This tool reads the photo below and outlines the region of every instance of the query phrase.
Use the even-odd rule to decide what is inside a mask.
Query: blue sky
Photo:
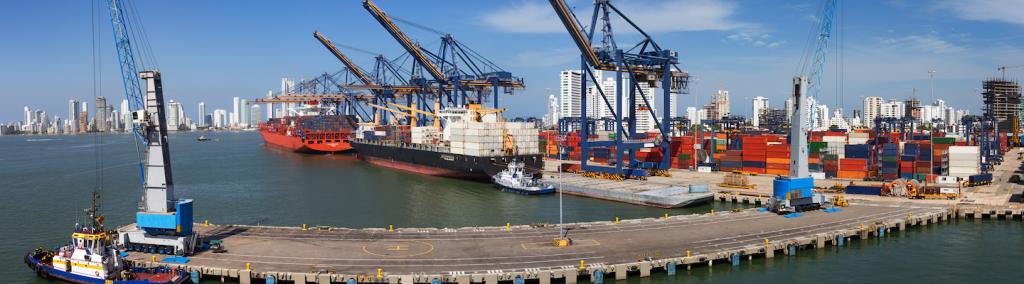
[[[393,58],[401,53],[401,48],[355,0],[340,1],[140,1],[136,3],[163,74],[166,96],[187,105],[186,114],[195,116],[197,102],[206,100],[208,111],[218,108],[229,109],[231,96],[254,98],[279,88],[281,77],[309,77],[342,67],[311,35],[318,29],[334,42],[379,52]],[[935,97],[976,112],[981,103],[976,91],[984,78],[995,76],[997,66],[1024,64],[1024,0],[941,0],[927,1],[891,0],[887,1],[845,1],[844,80],[843,103],[848,111],[859,108],[864,95],[906,99],[916,87],[922,99],[928,101],[928,70],[935,70]],[[705,103],[718,88],[731,90],[734,113],[749,114],[750,98],[766,95],[774,106],[780,106],[786,97],[821,1],[635,0],[614,2],[652,35],[661,46],[679,51],[681,67],[698,79],[689,96],[679,98],[679,108]],[[376,3],[390,15],[449,33],[505,69],[525,78],[528,88],[502,100],[513,116],[543,115],[547,94],[557,92],[559,70],[578,67],[578,52],[546,1],[524,0],[496,1],[380,1]],[[0,86],[0,122],[20,120],[23,105],[65,117],[67,98],[92,99],[90,1],[19,1],[7,3],[0,11]],[[106,9],[102,12],[102,95],[117,103],[122,96]],[[439,47],[438,34],[398,22],[411,37],[432,49]],[[829,65],[820,101],[836,105],[834,65]],[[342,49],[360,65],[370,67],[373,55]],[[581,18],[590,9],[591,1],[569,1]],[[637,38],[619,26],[620,44]],[[1024,68],[1007,73],[1017,78],[1024,76]]]

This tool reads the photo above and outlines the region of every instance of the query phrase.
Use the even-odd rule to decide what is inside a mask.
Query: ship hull
[[[260,131],[262,137],[266,144],[277,147],[286,149],[294,152],[315,154],[328,153],[344,152],[353,150],[350,144],[346,139],[322,139],[304,140],[298,137],[267,131]]]
[[[168,271],[158,273],[136,272],[136,275],[150,278],[146,279],[126,280],[109,280],[91,277],[68,272],[54,267],[41,262],[30,254],[25,256],[24,261],[29,268],[36,272],[38,276],[45,278],[58,280],[69,283],[90,284],[104,284],[108,283],[119,284],[178,284],[183,283],[190,278],[183,270],[178,272]]]
[[[352,141],[351,144],[358,154],[358,158],[378,166],[420,174],[435,176],[486,181],[490,180],[492,176],[507,168],[507,163],[514,161],[523,161],[528,169],[541,169],[543,165],[542,155],[518,155],[487,157],[481,157],[441,152],[409,147],[401,147],[392,145]]]

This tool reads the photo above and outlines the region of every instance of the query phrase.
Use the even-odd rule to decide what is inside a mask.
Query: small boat
[[[96,202],[87,212],[91,220],[89,225],[77,225],[71,236],[71,243],[53,250],[37,249],[25,255],[23,260],[29,268],[42,278],[58,280],[71,283],[108,284],[140,284],[145,283],[168,284],[178,284],[190,280],[191,275],[182,269],[166,267],[135,267],[131,262],[124,259],[127,254],[114,248],[110,235],[103,227],[102,223],[103,217],[97,214],[98,206]]]
[[[201,135],[201,136],[197,138],[197,140],[202,142],[203,141],[208,141],[212,140],[204,135]]]
[[[554,193],[555,189],[554,185],[546,185],[540,182],[539,177],[531,173],[526,171],[525,164],[517,161],[513,161],[508,164],[506,169],[500,172],[492,177],[493,182],[504,191],[530,195]]]

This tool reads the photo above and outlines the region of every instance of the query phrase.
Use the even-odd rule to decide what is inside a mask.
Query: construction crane
[[[144,156],[140,157],[140,169],[143,189],[144,193],[134,228],[120,231],[118,242],[126,249],[156,253],[180,255],[189,255],[193,253],[194,247],[198,240],[198,235],[192,231],[193,219],[193,199],[176,199],[174,192],[174,184],[172,176],[161,74],[158,70],[139,70],[141,61],[136,61],[135,50],[130,40],[139,38],[142,27],[141,23],[132,23],[139,17],[125,15],[126,9],[122,0],[110,0],[109,5],[115,46],[126,98],[128,102],[137,143],[145,148]]]
[[[662,94],[648,94],[655,99],[661,99],[664,106],[669,106],[671,94],[685,93],[690,75],[675,66],[678,62],[678,53],[672,50],[663,49],[647,34],[608,0],[595,1],[592,17],[589,22],[589,30],[585,30],[564,0],[549,0],[551,6],[581,53],[581,68],[583,75],[580,89],[587,90],[587,81],[598,82],[593,70],[613,71],[617,86],[623,86],[624,77],[631,82],[626,95],[622,87],[615,88],[614,102],[627,102],[629,110],[623,112],[622,103],[612,105],[602,88],[596,88],[606,107],[614,113],[616,133],[613,141],[589,141],[589,127],[580,125],[581,170],[621,178],[642,177],[668,169],[670,165],[669,144],[670,123],[659,118],[670,119],[669,108],[664,107],[661,115],[655,114],[652,105],[640,84],[650,87],[660,85]],[[641,40],[630,48],[620,49],[612,33],[613,14],[619,18],[640,35]],[[648,112],[661,135],[654,143],[637,139],[636,121],[638,106],[642,106],[640,110]],[[588,165],[590,149],[596,147],[615,147],[614,167]],[[653,164],[635,160],[638,150],[657,147],[662,151],[661,161]],[[581,100],[581,113],[587,113],[587,94],[583,93]],[[602,37],[594,40],[594,31],[600,25]],[[623,123],[629,127],[624,130]]]
[[[810,175],[808,162],[809,156],[808,140],[810,117],[808,102],[808,97],[817,101],[821,89],[823,73],[827,58],[828,45],[833,32],[833,20],[836,14],[837,0],[826,0],[822,10],[819,24],[816,28],[816,34],[812,41],[814,48],[804,62],[806,66],[801,66],[801,73],[793,78],[792,115],[790,132],[791,156],[790,177],[777,177],[773,184],[773,197],[768,203],[768,208],[774,212],[783,213],[813,209],[822,206],[825,202],[823,196],[813,193],[814,183]]]
[[[1007,69],[1011,69],[1020,68],[1024,67],[1024,64],[1020,65],[1002,66],[1001,66],[996,69],[1001,73],[1001,78],[1002,80],[1006,80],[1005,74]]]

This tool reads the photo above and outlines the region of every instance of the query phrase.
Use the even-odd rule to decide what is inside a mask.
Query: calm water
[[[350,227],[449,227],[558,222],[558,195],[535,197],[503,193],[486,184],[407,174],[364,164],[347,155],[302,155],[264,146],[256,132],[239,133],[205,133],[216,141],[196,142],[197,133],[172,134],[170,141],[177,196],[196,199],[196,220],[208,219],[212,223],[259,224],[297,226],[302,224]],[[5,195],[0,201],[0,241],[0,283],[42,283],[21,264],[22,254],[38,246],[50,246],[64,242],[76,220],[81,220],[81,209],[88,207],[90,190],[102,184],[103,204],[108,226],[129,223],[140,196],[135,146],[127,135],[104,136],[0,137],[0,185]],[[630,279],[630,283],[659,283],[691,281],[731,283],[808,282],[814,279],[835,282],[929,281],[951,283],[996,281],[1011,282],[1024,279],[1024,225],[1020,222],[960,222],[953,225],[934,226],[879,240],[860,241],[839,250],[802,251],[799,257],[752,261],[736,268],[726,265],[699,267],[671,278],[661,274],[648,279]],[[718,204],[688,209],[664,210],[569,196],[564,199],[565,222],[660,216],[665,213],[680,214],[732,209],[732,205]],[[97,162],[97,146],[102,150],[102,163]],[[102,183],[97,172],[102,164]]]

